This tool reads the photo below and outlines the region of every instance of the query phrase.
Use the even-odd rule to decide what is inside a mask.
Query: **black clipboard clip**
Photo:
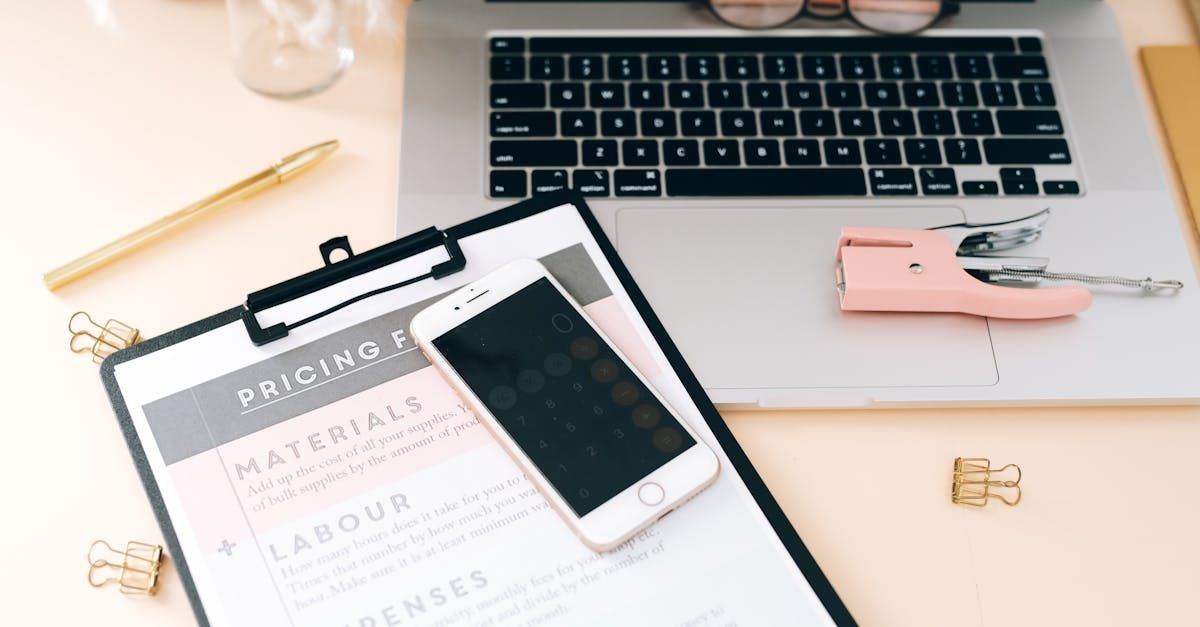
[[[439,229],[431,227],[358,255],[354,254],[346,236],[336,237],[325,242],[318,247],[326,266],[248,295],[241,313],[241,317],[251,341],[258,346],[286,337],[291,330],[314,321],[367,298],[428,279],[438,279],[462,270],[465,266],[466,259],[455,236]],[[293,323],[278,323],[263,329],[256,318],[257,313],[315,292],[351,278],[366,273],[442,245],[449,255],[448,260],[435,265],[426,273],[360,294],[340,303]],[[345,252],[346,258],[334,262],[332,255],[339,250]]]

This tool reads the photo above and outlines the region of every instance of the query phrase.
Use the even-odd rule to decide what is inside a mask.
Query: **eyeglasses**
[[[708,0],[708,6],[719,19],[739,28],[754,29],[766,29],[782,26],[801,16],[807,16],[819,19],[838,19],[847,17],[863,28],[882,34],[895,35],[915,34],[931,26],[944,16],[955,14],[959,11],[958,3],[944,0]]]

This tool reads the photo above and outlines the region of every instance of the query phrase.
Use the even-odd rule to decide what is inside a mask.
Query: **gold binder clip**
[[[103,540],[96,540],[91,546],[88,553],[89,568],[88,575],[88,582],[91,586],[99,588],[111,583],[118,583],[122,593],[152,596],[156,593],[160,568],[163,556],[162,546],[133,541],[129,541],[124,552],[115,549]]]
[[[139,330],[117,320],[110,319],[102,325],[93,320],[87,312],[79,311],[72,315],[67,328],[71,334],[70,347],[72,351],[77,353],[90,352],[94,363],[99,364],[110,354],[138,343],[142,338]]]
[[[1007,464],[993,471],[989,458],[962,458],[955,458],[952,491],[952,503],[978,507],[984,507],[990,498],[995,498],[1010,506],[1015,506],[1020,502],[1022,494],[1020,486],[1021,468],[1015,464]],[[999,479],[995,477],[1011,469],[1015,470],[1015,479]]]

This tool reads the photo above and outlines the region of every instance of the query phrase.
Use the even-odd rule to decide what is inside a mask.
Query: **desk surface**
[[[6,304],[0,309],[9,349],[1,367],[6,401],[0,466],[7,490],[0,534],[9,548],[0,577],[7,623],[185,624],[191,617],[181,584],[170,570],[156,599],[135,599],[86,586],[84,552],[94,538],[157,540],[161,537],[91,363],[66,351],[65,321],[78,309],[131,322],[153,335],[240,301],[247,292],[318,265],[315,243],[344,232],[362,249],[389,240],[393,232],[403,46],[399,36],[372,36],[359,45],[359,60],[338,86],[313,99],[284,103],[255,96],[236,83],[230,68],[223,2],[129,0],[112,2],[116,22],[100,27],[86,9],[106,2],[9,3],[0,31],[9,51],[0,62],[9,88],[0,107],[10,148],[0,158],[10,237],[3,251]],[[1200,436],[1200,408],[1011,409],[730,413],[729,422],[850,608],[864,625],[1199,624],[1200,506],[1192,488]],[[335,159],[292,183],[229,209],[99,274],[51,295],[40,286],[41,272],[264,165],[291,149],[336,136],[344,145]],[[1018,462],[1025,468],[1025,500],[1019,507],[970,510],[949,504],[950,465],[958,454]],[[1195,42],[1182,0],[1113,0],[1132,61],[1139,45]]]

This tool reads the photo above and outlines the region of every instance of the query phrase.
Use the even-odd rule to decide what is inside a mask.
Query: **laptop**
[[[1113,16],[1104,1],[969,2],[920,36],[878,37],[843,21],[797,20],[780,29],[747,32],[724,25],[697,2],[420,0],[409,9],[396,231],[452,224],[532,195],[570,187],[581,192],[712,400],[723,407],[829,407],[1073,403],[1191,403],[1200,397],[1200,290],[1184,236],[1186,216],[1175,206]],[[1051,216],[1041,237],[1012,254],[1049,257],[1051,270],[1183,280],[1186,288],[1172,295],[1096,286],[1092,308],[1074,316],[1033,322],[955,314],[842,312],[835,287],[834,252],[842,226],[929,227],[1014,220],[1049,208]]]

